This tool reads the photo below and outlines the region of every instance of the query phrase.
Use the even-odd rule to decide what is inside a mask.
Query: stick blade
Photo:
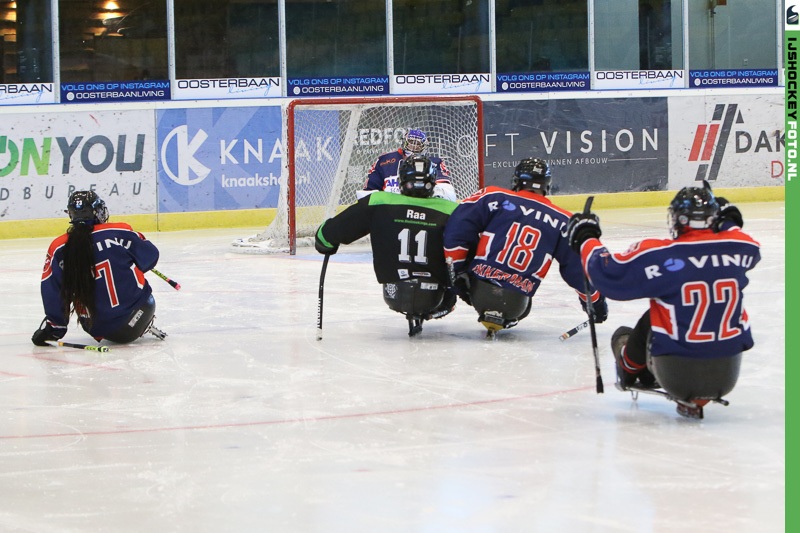
[[[583,212],[585,214],[589,214],[591,211],[591,207],[595,196],[591,195],[586,200]]]

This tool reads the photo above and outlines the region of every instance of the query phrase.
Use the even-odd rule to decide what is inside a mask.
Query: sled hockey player
[[[383,299],[391,309],[406,316],[409,326],[409,337],[421,333],[423,321],[442,317],[453,311],[457,297],[448,287],[448,273],[443,252],[443,235],[445,223],[457,204],[448,200],[431,197],[436,180],[436,172],[431,159],[424,156],[412,155],[401,162],[399,170],[400,194],[378,191],[363,198],[320,226],[316,232],[315,246],[318,252],[325,254],[335,254],[340,244],[349,244],[369,234],[373,255],[373,265],[377,281],[383,285]]]
[[[68,327],[71,314],[75,313],[82,328],[97,341],[105,339],[117,343],[130,343],[148,332],[163,340],[166,334],[153,326],[156,305],[151,288],[143,274],[155,267],[160,254],[155,245],[124,222],[108,223],[109,213],[105,203],[94,191],[75,191],[69,197],[66,211],[70,219],[70,226],[66,233],[53,240],[48,249],[41,280],[41,294],[46,317],[32,336],[32,342],[39,346],[47,346],[49,341],[57,341],[64,337]]]
[[[748,318],[743,305],[743,290],[748,284],[747,274],[760,260],[759,244],[742,230],[743,220],[739,209],[723,198],[715,197],[708,183],[701,187],[685,187],[676,194],[668,209],[669,239],[648,239],[635,243],[625,252],[612,254],[600,241],[601,231],[598,217],[592,213],[579,213],[572,216],[568,228],[570,245],[580,253],[587,274],[592,283],[609,298],[618,300],[649,299],[649,308],[633,328],[621,325],[613,335],[610,343],[616,362],[617,388],[621,390],[640,390],[663,389],[661,394],[678,402],[678,413],[689,418],[703,418],[703,405],[711,401],[728,404],[721,398],[733,389],[738,378],[742,352],[754,346]]]
[[[499,330],[513,327],[530,313],[533,297],[547,273],[554,258],[558,262],[561,276],[578,294],[582,307],[586,310],[585,282],[579,256],[570,248],[563,232],[571,213],[554,205],[548,198],[552,180],[549,167],[543,159],[529,158],[521,160],[515,169],[512,181],[512,190],[491,186],[483,189],[461,202],[448,221],[444,235],[445,256],[452,265],[455,285],[461,298],[479,313],[478,320],[487,328],[490,339]],[[604,297],[590,287],[596,323],[602,323],[609,313]]]
[[[402,147],[397,150],[380,155],[369,171],[363,190],[356,193],[359,199],[375,191],[383,191],[397,193],[401,192],[398,177],[400,163],[409,157],[425,155],[427,144],[427,135],[421,130],[411,128],[404,136]],[[432,196],[453,201],[457,201],[456,193],[451,183],[449,172],[444,161],[440,157],[428,156],[436,176],[436,182]]]

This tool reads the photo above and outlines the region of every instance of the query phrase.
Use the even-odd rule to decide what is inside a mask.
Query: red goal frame
[[[287,105],[287,155],[288,162],[287,193],[290,255],[296,255],[296,226],[295,181],[296,173],[294,156],[295,150],[295,107],[309,105],[363,104],[430,103],[454,101],[471,101],[476,104],[477,114],[478,178],[479,188],[484,188],[484,163],[485,141],[483,126],[483,104],[481,99],[475,95],[433,96],[403,96],[367,97],[311,98],[294,99]]]

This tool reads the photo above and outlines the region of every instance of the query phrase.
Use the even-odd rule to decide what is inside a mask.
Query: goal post
[[[294,254],[298,245],[313,244],[314,233],[321,223],[357,200],[356,192],[362,190],[370,169],[380,155],[400,149],[405,133],[411,128],[423,130],[429,139],[425,154],[442,158],[447,169],[458,198],[463,199],[483,186],[484,141],[482,103],[478,96],[407,96],[352,98],[313,98],[292,100],[286,107],[286,163],[275,218],[261,234],[233,241],[233,250],[246,253],[265,253],[288,252]]]

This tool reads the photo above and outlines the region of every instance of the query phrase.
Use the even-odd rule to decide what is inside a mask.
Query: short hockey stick
[[[592,301],[588,277],[584,273],[584,287],[586,299],[586,308],[590,330],[594,360],[596,379],[596,392],[599,394],[604,392],[604,387],[599,362],[598,346],[594,318],[594,309]],[[594,197],[590,195],[586,201],[583,214],[588,215],[591,211],[591,207]]]
[[[165,281],[172,286],[175,290],[179,290],[181,289],[181,285],[177,282],[171,279],[155,269],[151,269],[151,272]]]
[[[317,314],[317,331],[316,336],[317,340],[322,340],[323,308],[324,286],[324,281],[329,260],[331,254],[326,253],[324,257],[320,276],[318,297]]]
[[[107,346],[91,345],[87,345],[67,342],[61,341],[57,341],[58,347],[66,347],[85,350],[100,352],[104,353],[109,352],[109,348]]]
[[[456,274],[454,269],[453,260],[451,257],[446,257],[446,263],[450,284],[451,287],[455,287],[456,279]]]
[[[586,320],[571,329],[560,335],[559,340],[563,341],[573,336],[582,330],[589,326],[589,320]]]

